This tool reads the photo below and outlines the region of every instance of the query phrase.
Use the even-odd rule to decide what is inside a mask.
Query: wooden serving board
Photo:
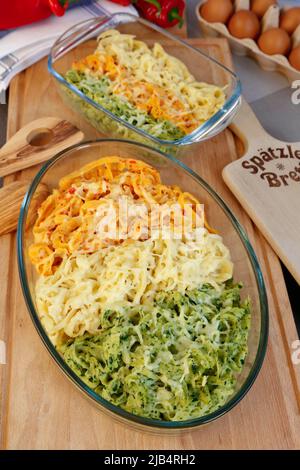
[[[185,159],[186,163],[203,176],[227,202],[246,229],[260,261],[264,275],[269,298],[270,316],[270,338],[265,362],[255,383],[245,398],[228,414],[216,421],[197,430],[176,436],[166,435],[156,435],[134,430],[118,423],[95,408],[64,376],[49,356],[35,330],[24,303],[18,277],[15,236],[4,236],[0,238],[1,266],[0,275],[1,290],[0,297],[0,339],[5,340],[7,345],[7,364],[0,366],[1,421],[0,426],[2,447],[6,449],[205,449],[235,449],[282,448],[295,449],[300,447],[300,366],[292,363],[292,343],[298,338],[278,258],[223,182],[221,172],[226,165],[238,157],[232,133],[228,130],[213,139],[195,147]],[[8,136],[12,135],[22,126],[32,120],[45,115],[63,117],[84,131],[86,138],[99,137],[95,131],[75,114],[63,105],[46,70],[46,61],[43,60],[16,77],[11,85],[9,105]],[[193,45],[205,48],[207,52],[228,66],[232,66],[229,49],[225,40],[215,39],[190,41]],[[18,173],[16,179],[29,178],[35,174],[37,167]],[[206,67],[204,80],[219,79],[214,69]]]
[[[267,134],[260,124],[255,115],[247,103],[243,102],[242,107],[234,122],[233,129],[239,134],[239,138],[243,141],[246,151],[243,157],[225,167],[223,171],[223,178],[270,243],[296,280],[300,285],[300,252],[299,248],[300,216],[299,204],[300,192],[300,142],[296,143],[282,142]]]

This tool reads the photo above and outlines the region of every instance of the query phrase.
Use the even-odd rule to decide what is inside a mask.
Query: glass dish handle
[[[71,27],[64,32],[56,41],[53,46],[51,53],[51,58],[53,62],[62,56],[68,51],[84,41],[85,41],[94,36],[96,30],[107,22],[111,18],[108,16],[100,16],[102,17],[97,17],[83,21],[74,26]]]

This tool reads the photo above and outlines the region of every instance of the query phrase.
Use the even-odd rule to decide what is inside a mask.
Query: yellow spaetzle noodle
[[[191,219],[195,226],[198,216],[196,205],[200,203],[193,196],[176,186],[168,186],[161,183],[159,173],[151,166],[141,161],[111,156],[92,162],[81,169],[61,179],[59,186],[43,203],[38,211],[38,217],[33,229],[35,243],[29,248],[29,254],[31,261],[36,267],[39,273],[47,276],[53,274],[63,260],[64,256],[68,256],[75,252],[84,253],[92,253],[108,245],[121,244],[128,235],[128,228],[130,228],[131,237],[143,239],[151,237],[151,232],[147,236],[140,232],[140,224],[148,225],[148,214],[144,215],[144,221],[137,216],[135,209],[140,203],[149,208],[152,204],[157,204],[167,210],[169,206],[176,203],[183,209],[185,204],[190,204],[192,210]],[[118,205],[121,197],[127,203],[128,213],[132,212],[132,217],[128,217],[127,230],[123,238],[103,237],[97,237],[97,222],[101,222],[101,217],[111,209],[118,213]],[[119,230],[121,224],[117,220]]]
[[[202,241],[163,240],[127,241],[118,246],[109,246],[90,255],[83,254],[65,258],[63,262],[52,276],[40,276],[36,288],[36,297],[38,309],[42,322],[55,345],[63,340],[64,336],[73,337],[80,336],[86,332],[93,334],[98,332],[101,315],[109,308],[125,308],[130,305],[146,304],[151,302],[158,291],[166,292],[174,290],[184,293],[186,289],[191,289],[208,282],[216,287],[232,277],[232,266],[228,249],[224,245],[220,236],[205,231]]]
[[[181,293],[207,283],[220,290],[223,283],[232,277],[233,269],[229,252],[219,235],[198,224],[201,215],[198,211],[199,201],[191,194],[183,191],[177,186],[168,186],[163,184],[156,169],[141,161],[111,156],[90,163],[61,179],[58,188],[41,204],[33,231],[35,241],[29,249],[30,258],[40,275],[36,285],[36,300],[41,319],[54,344],[62,343],[65,338],[80,336],[86,332],[93,334],[98,332],[102,314],[109,308],[125,308],[131,305],[151,304],[157,292],[177,291]],[[177,232],[177,237],[163,237],[163,232],[145,234],[138,230],[143,221],[148,222],[148,212],[144,217],[139,215],[139,208],[141,203],[146,207],[152,208],[154,204],[161,209],[162,216],[170,219],[175,227],[175,221],[167,210],[174,204],[182,214],[187,203],[191,209],[189,219],[192,237],[187,236],[182,232]],[[128,209],[127,225],[121,239],[105,233],[105,238],[97,236],[97,223],[103,221],[105,210],[113,208],[118,217],[117,223],[119,230],[123,225],[117,208],[121,196],[125,199]]]

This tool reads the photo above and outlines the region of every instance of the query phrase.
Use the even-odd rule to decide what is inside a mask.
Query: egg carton
[[[291,66],[288,60],[285,56],[277,54],[273,55],[268,55],[260,50],[256,42],[252,39],[239,39],[232,36],[229,32],[227,26],[221,23],[211,23],[206,21],[200,14],[200,8],[208,0],[201,0],[196,7],[196,15],[199,21],[202,32],[205,37],[224,37],[228,39],[232,51],[236,54],[242,56],[249,56],[255,59],[262,69],[269,71],[277,71],[285,75],[291,83],[300,78],[300,72]],[[280,7],[277,5],[271,5],[268,9],[262,19],[262,33],[272,28],[279,27],[280,13]],[[238,11],[243,9],[250,10],[250,0],[236,0],[234,6],[234,10]],[[300,24],[292,35],[292,47],[300,46]],[[282,8],[283,11],[289,8]]]

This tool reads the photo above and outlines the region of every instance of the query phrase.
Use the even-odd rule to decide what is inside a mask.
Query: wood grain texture
[[[69,383],[52,361],[35,331],[23,301],[17,273],[15,244],[14,236],[0,237],[0,246],[2,265],[0,272],[1,291],[0,300],[0,319],[1,335],[7,342],[7,366],[1,366],[1,420],[2,446],[7,449],[227,449],[300,449],[300,423],[299,382],[300,366],[293,365],[291,359],[291,345],[297,335],[279,262],[276,256],[222,180],[221,173],[224,166],[237,158],[234,139],[230,131],[226,131],[213,139],[191,149],[184,161],[209,182],[230,206],[245,228],[260,260],[267,287],[270,307],[270,338],[265,362],[255,383],[245,398],[229,413],[220,419],[198,430],[175,436],[150,434],[121,425],[99,411]],[[9,137],[26,123],[45,114],[63,117],[83,130],[87,138],[99,137],[96,131],[63,105],[52,84],[46,70],[46,62],[42,61],[15,78],[11,86],[8,132]],[[225,40],[198,40],[191,41],[195,45],[203,46],[207,52],[231,67],[230,53]],[[37,168],[31,168],[17,175],[17,179],[30,179]],[[214,74],[214,70],[207,70],[208,78]]]
[[[296,143],[282,142],[272,137],[263,129],[250,107],[244,102],[241,110],[235,119],[233,128],[243,142],[246,149],[245,155],[241,158],[225,167],[223,171],[224,180],[234,193],[248,213],[265,236],[273,248],[296,280],[300,285],[300,257],[299,242],[300,220],[299,202],[300,190],[300,142]]]
[[[2,188],[0,188],[0,236],[16,230],[22,202],[29,186],[29,182],[25,180],[23,181],[14,181],[7,184]],[[30,211],[28,223],[29,225],[33,224],[36,218],[36,211],[44,200],[49,194],[47,186],[43,184],[37,188],[37,192],[34,197],[33,205]]]

